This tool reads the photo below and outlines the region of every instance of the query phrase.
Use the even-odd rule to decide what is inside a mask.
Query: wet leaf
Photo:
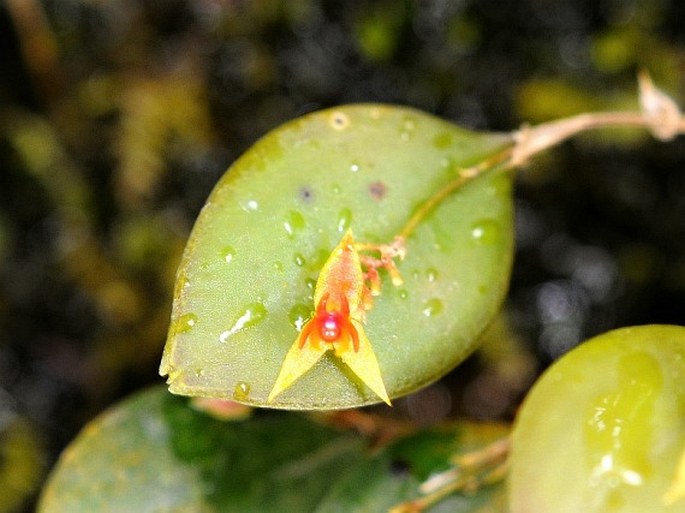
[[[509,484],[512,513],[551,513],[577,511],[592,513],[672,513],[685,511],[685,495],[683,491],[683,458],[685,427],[685,327],[666,325],[648,325],[616,329],[592,338],[564,355],[545,372],[529,393],[519,412],[512,438],[511,470]]]
[[[349,228],[359,242],[390,243],[420,206],[457,178],[459,171],[497,154],[511,143],[509,136],[472,133],[416,110],[378,105],[356,105],[318,112],[290,122],[268,134],[238,160],[216,186],[196,222],[179,269],[168,341],[160,370],[173,393],[233,399],[250,404],[265,405],[285,357],[303,324],[314,310],[313,288],[324,262]],[[508,284],[512,254],[511,174],[495,171],[485,173],[448,196],[421,221],[407,240],[407,257],[397,265],[405,283],[395,288],[382,270],[383,290],[366,316],[365,331],[376,354],[388,395],[393,399],[434,381],[462,361],[474,348],[476,340],[498,309]],[[269,406],[300,409],[353,407],[381,400],[330,353]]]
[[[385,511],[399,502],[417,497],[419,484],[434,472],[447,468],[454,451],[474,450],[503,435],[504,428],[466,423],[415,433],[376,453],[371,453],[364,438],[357,434],[322,425],[300,414],[261,411],[245,422],[222,422],[189,407],[187,400],[172,396],[160,387],[136,395],[89,424],[64,453],[49,480],[38,507],[39,513],[122,512],[233,512],[294,511],[305,513]],[[468,495],[454,495],[426,511],[476,512],[486,505],[500,512],[504,496],[503,486],[491,486]]]

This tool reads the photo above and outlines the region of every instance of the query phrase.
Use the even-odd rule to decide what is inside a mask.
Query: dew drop
[[[352,211],[348,208],[343,208],[338,215],[338,223],[337,227],[339,232],[343,232],[347,230],[351,224],[352,218]]]
[[[494,189],[495,195],[500,197],[503,199],[508,199],[511,194],[511,181],[506,173],[502,173],[493,178],[491,185]]]
[[[402,141],[408,141],[411,137],[416,128],[416,123],[414,119],[410,117],[404,118],[404,120],[402,125],[400,129],[400,137]]]
[[[234,387],[233,394],[233,399],[240,401],[244,401],[248,398],[251,388],[250,384],[243,381],[238,381]]]
[[[282,272],[284,269],[283,263],[279,261],[275,261],[273,265],[275,271],[280,272]]]
[[[470,233],[472,238],[477,244],[490,245],[494,244],[498,241],[500,230],[499,225],[494,219],[482,219],[475,222],[471,227]]]
[[[190,286],[190,281],[184,273],[179,279],[181,289],[185,289]]]
[[[187,313],[178,317],[174,323],[174,333],[185,333],[189,331],[196,325],[197,321],[197,316],[193,313]]]
[[[596,485],[614,488],[624,485],[636,487],[642,485],[645,476],[653,473],[652,465],[646,451],[635,446],[634,440],[652,440],[654,425],[650,420],[655,418],[656,398],[660,397],[664,380],[660,362],[647,352],[631,352],[620,357],[615,372],[616,380],[616,389],[606,394],[599,394],[587,412],[583,431],[586,457],[594,466],[593,471]],[[639,423],[632,422],[628,419],[641,419]]]
[[[335,184],[332,186],[332,190],[335,195],[340,194],[341,190],[341,188],[339,185]]]
[[[416,127],[416,123],[414,119],[411,117],[406,117],[403,124],[403,129],[409,131],[414,131]]]
[[[254,326],[258,324],[266,318],[268,312],[262,303],[257,302],[246,306],[241,314],[229,329],[221,333],[219,338],[222,343],[224,343],[233,335],[243,330]]]
[[[434,283],[437,279],[439,275],[438,271],[434,268],[428,268],[426,272],[426,276],[429,283]]]
[[[259,204],[256,200],[252,199],[249,200],[243,204],[241,204],[241,207],[244,211],[249,212],[253,212],[258,210],[259,208]]]
[[[194,371],[195,376],[198,377],[198,378],[203,376],[205,372],[204,373],[204,369],[200,368],[195,368]]]
[[[306,263],[306,259],[304,257],[301,253],[295,253],[293,257],[293,260],[295,264],[299,267],[303,267]]]
[[[316,286],[316,280],[312,278],[307,278],[306,280],[305,278],[305,283],[308,289],[312,291],[314,291]]]
[[[350,167],[350,171],[353,173],[357,173],[359,171],[360,167],[357,163],[352,163]]]
[[[290,309],[288,316],[289,323],[296,328],[298,332],[302,330],[303,325],[310,319],[312,313],[312,309],[308,306],[302,303],[298,303]]]
[[[399,297],[402,299],[407,299],[409,294],[408,294],[407,290],[404,289],[399,291]]]
[[[304,218],[302,214],[298,211],[292,210],[289,214],[287,218],[283,223],[283,226],[289,238],[292,239],[300,232],[305,228],[306,223]]]
[[[174,286],[174,299],[179,298],[186,290],[190,286],[190,282],[185,273],[186,272],[182,272],[178,277]]]
[[[441,313],[443,308],[443,304],[442,301],[436,298],[434,298],[429,300],[425,303],[422,311],[423,315],[427,317],[431,317],[437,315]]]
[[[222,252],[222,256],[225,262],[227,263],[231,263],[234,258],[235,254],[235,249],[231,246],[227,246],[223,248]]]

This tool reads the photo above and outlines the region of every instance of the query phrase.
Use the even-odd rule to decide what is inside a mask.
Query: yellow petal
[[[317,306],[326,292],[335,298],[343,295],[347,298],[350,311],[353,316],[358,312],[363,312],[365,308],[363,303],[364,295],[364,278],[359,255],[356,249],[352,231],[348,230],[322,267],[315,287],[314,302]]]
[[[352,321],[358,333],[359,341],[359,351],[355,352],[351,347],[346,350],[336,353],[341,359],[359,378],[364,383],[387,404],[391,407],[391,402],[386,391],[377,359],[370,343],[364,331],[362,324],[353,319]]]
[[[267,404],[270,404],[275,398],[279,394],[291,386],[294,382],[311,369],[329,348],[324,345],[317,344],[314,348],[314,344],[306,343],[303,348],[299,348],[299,336],[287,353],[282,365],[276,381],[267,399]]]

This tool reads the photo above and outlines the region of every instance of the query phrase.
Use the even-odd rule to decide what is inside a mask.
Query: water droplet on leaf
[[[293,260],[295,264],[299,267],[303,267],[306,263],[306,259],[304,257],[301,253],[295,253],[293,257]]]
[[[241,207],[244,211],[251,212],[257,211],[259,208],[259,204],[256,200],[252,199],[249,200],[243,204],[241,204]]]
[[[224,259],[226,263],[231,263],[235,255],[235,249],[231,246],[227,246],[223,248],[222,253],[223,259]]]
[[[245,401],[248,397],[250,392],[251,386],[247,383],[243,381],[239,381],[235,386],[233,392],[233,398],[238,401]]]
[[[411,137],[416,128],[416,123],[412,117],[406,117],[400,129],[400,137],[402,141],[408,141]]]
[[[262,303],[257,302],[246,306],[242,313],[228,330],[222,332],[219,338],[222,343],[225,343],[229,337],[243,330],[256,325],[265,319],[268,313],[265,307]]]
[[[432,298],[426,302],[422,311],[423,315],[427,317],[431,317],[440,314],[443,308],[443,304],[442,301],[436,298]]]
[[[194,327],[197,322],[197,316],[193,313],[186,313],[177,318],[174,324],[174,333],[185,333],[189,331]]]
[[[302,231],[305,227],[306,223],[304,218],[302,214],[298,211],[291,211],[288,216],[286,220],[283,222],[283,226],[290,239],[293,239],[297,233]]]
[[[499,238],[500,229],[498,223],[491,219],[482,219],[475,222],[471,227],[471,237],[477,244],[490,245],[495,244]]]
[[[348,229],[351,223],[352,217],[352,211],[348,208],[343,208],[338,215],[338,226],[337,224],[338,231],[342,233]]]
[[[290,324],[296,328],[298,332],[302,329],[303,325],[308,321],[312,313],[312,309],[308,306],[302,303],[299,303],[293,306],[289,312],[288,317]]]

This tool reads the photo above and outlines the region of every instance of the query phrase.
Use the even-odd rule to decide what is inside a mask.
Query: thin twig
[[[655,86],[646,72],[641,72],[638,77],[641,111],[629,112],[608,112],[586,113],[532,127],[524,127],[513,133],[516,144],[513,150],[510,165],[516,167],[528,161],[531,157],[580,133],[588,130],[611,127],[639,127],[648,129],[655,138],[664,141],[668,141],[685,132],[685,119],[677,105],[673,100]]]
[[[625,111],[585,113],[531,127],[525,126],[512,133],[513,145],[504,149],[477,165],[460,170],[455,178],[422,204],[400,231],[399,236],[406,240],[433,209],[447,197],[477,177],[496,168],[507,169],[519,167],[536,155],[580,133],[594,129],[614,127],[629,127],[646,128],[657,139],[667,141],[685,133],[685,118],[676,103],[668,96],[656,87],[646,72],[641,72],[638,76],[641,111]]]
[[[467,168],[460,169],[457,178],[450,182],[422,204],[417,211],[413,214],[400,232],[398,236],[405,240],[412,234],[420,222],[439,204],[447,197],[470,181],[488,171],[504,163],[507,163],[511,158],[512,147],[508,147],[489,158],[474,166]]]

